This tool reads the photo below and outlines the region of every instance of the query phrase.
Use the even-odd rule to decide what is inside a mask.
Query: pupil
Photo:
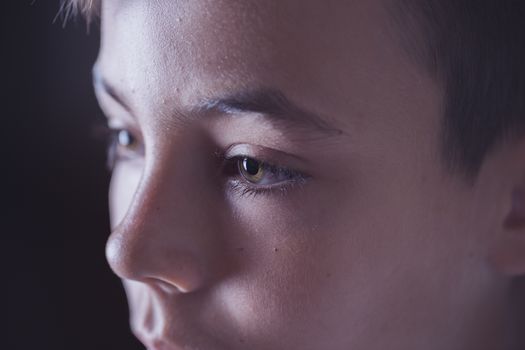
[[[243,161],[243,166],[246,171],[249,175],[256,175],[258,174],[260,169],[260,165],[259,162],[253,159],[247,158],[246,157]]]
[[[118,134],[118,141],[120,145],[125,147],[129,146],[133,143],[133,139],[131,135],[128,131],[124,130],[121,130]]]

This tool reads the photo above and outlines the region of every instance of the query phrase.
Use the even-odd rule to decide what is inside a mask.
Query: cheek
[[[237,274],[217,287],[215,297],[224,314],[230,316],[237,330],[258,338],[260,342],[273,338],[292,344],[301,344],[301,334],[310,333],[309,344],[313,348],[325,348],[328,340],[342,342],[334,345],[349,344],[358,345],[373,333],[382,334],[388,328],[393,335],[428,325],[429,330],[436,319],[448,319],[440,313],[447,313],[460,294],[458,288],[464,273],[456,266],[462,266],[464,243],[461,235],[446,221],[453,218],[445,212],[437,214],[435,209],[447,203],[445,194],[440,196],[420,187],[410,190],[411,186],[393,185],[384,179],[371,185],[362,180],[345,185],[313,187],[281,200],[259,197],[234,201],[229,204],[235,212],[235,221],[229,224],[236,246],[240,248]],[[330,340],[324,337],[323,329],[330,329]],[[404,325],[398,322],[403,317]],[[452,286],[448,280],[456,281]]]
[[[299,190],[279,199],[279,195],[268,197],[262,195],[229,202],[235,213],[235,221],[229,224],[231,235],[235,236],[235,243],[238,248],[238,270],[231,279],[223,282],[216,290],[214,297],[222,309],[221,313],[230,317],[235,327],[258,343],[271,348],[277,345],[264,342],[279,340],[280,345],[288,343],[291,347],[302,343],[301,336],[308,332],[309,346],[320,348],[327,344],[323,329],[330,328],[331,337],[341,331],[336,338],[343,339],[352,315],[345,304],[353,301],[348,297],[350,291],[352,253],[343,249],[336,251],[333,247],[338,245],[349,246],[352,240],[351,229],[343,216],[338,214],[336,208],[342,211],[348,208],[334,207],[333,201],[316,192],[315,186],[311,189]],[[317,205],[320,201],[325,204],[322,209]],[[320,342],[316,346],[312,341]]]

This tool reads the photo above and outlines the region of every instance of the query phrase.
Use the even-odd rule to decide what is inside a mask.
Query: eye
[[[110,129],[109,137],[107,161],[108,168],[112,170],[117,162],[123,160],[128,160],[138,158],[143,156],[144,150],[143,144],[140,140],[134,133],[127,129]]]
[[[266,163],[254,158],[243,156],[245,157],[237,157],[236,160],[238,172],[242,179],[250,184],[262,186],[273,186],[278,184],[295,180],[302,176],[298,172],[282,167]]]
[[[283,194],[291,187],[299,184],[303,184],[307,178],[306,174],[284,167],[275,165],[252,157],[244,156],[237,156],[226,160],[226,174],[230,179],[231,189],[243,195],[251,194],[255,195],[263,193],[268,194],[277,191]]]

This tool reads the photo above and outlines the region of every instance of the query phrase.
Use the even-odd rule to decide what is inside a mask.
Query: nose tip
[[[189,293],[201,288],[205,281],[202,268],[200,268],[198,259],[187,252],[180,251],[175,247],[171,247],[163,243],[161,237],[155,237],[147,232],[133,232],[133,228],[121,226],[115,229],[108,240],[106,246],[106,258],[113,272],[122,279],[147,283],[165,293]]]
[[[138,279],[138,266],[135,266],[136,260],[131,258],[129,253],[132,248],[126,245],[126,243],[122,236],[122,234],[115,230],[111,235],[107,242],[105,251],[107,260],[112,271],[119,277],[123,279],[134,280]]]

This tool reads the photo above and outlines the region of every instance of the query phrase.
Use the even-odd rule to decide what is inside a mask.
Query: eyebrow
[[[300,107],[287,98],[284,93],[277,89],[261,88],[260,89],[244,90],[219,98],[211,98],[203,99],[196,107],[196,112],[205,113],[213,112],[221,114],[232,115],[247,113],[262,114],[278,124],[285,126],[298,126],[309,127],[326,134],[335,135],[343,134],[342,130],[336,128],[316,114]]]
[[[343,134],[342,130],[335,127],[318,115],[305,109],[300,107],[287,98],[283,92],[277,89],[264,88],[242,90],[220,97],[203,98],[196,104],[188,109],[191,114],[198,115],[220,114],[224,115],[257,114],[263,115],[279,126],[284,128],[297,127],[305,127],[330,136],[337,136]],[[100,74],[97,69],[93,69],[93,80],[95,88],[100,89],[106,93],[132,115],[132,110],[124,97],[119,94],[117,90],[107,81]]]

